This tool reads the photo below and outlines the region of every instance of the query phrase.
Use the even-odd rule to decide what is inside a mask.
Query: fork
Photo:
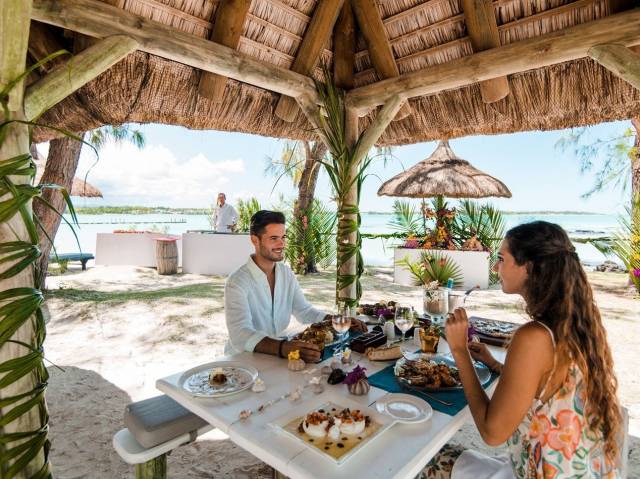
[[[453,403],[445,401],[427,393],[414,387],[412,387],[405,383],[401,383],[402,387],[419,395],[421,395],[427,398],[437,402],[446,406],[453,406]]]

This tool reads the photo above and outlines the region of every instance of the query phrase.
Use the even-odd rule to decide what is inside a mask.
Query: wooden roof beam
[[[64,64],[60,65],[27,89],[24,101],[25,118],[32,120],[38,117],[47,110],[93,79],[132,52],[136,50],[138,44],[135,40],[123,35],[115,35],[103,39],[88,48],[73,56]]]
[[[268,90],[294,97],[306,94],[317,102],[317,94],[313,80],[308,77],[253,58],[227,47],[162,24],[114,7],[97,0],[33,0],[32,19],[98,38],[119,34],[128,36],[137,41],[139,50],[200,69],[215,73]]]
[[[352,5],[358,25],[367,43],[370,58],[374,67],[380,78],[385,79],[394,78],[400,75],[392,50],[386,35],[386,31],[379,11],[374,0],[352,0]],[[403,119],[412,113],[411,109],[409,105],[405,103],[399,111],[396,120]]]
[[[251,4],[251,0],[227,0],[218,4],[212,29],[209,40],[236,50],[243,31],[245,19]],[[199,95],[203,96],[217,103],[222,102],[227,81],[227,77],[206,71],[203,71],[199,80],[198,91]]]
[[[618,77],[626,81],[640,91],[640,54],[634,53],[631,49],[619,44],[604,44],[602,45],[597,45],[589,49],[588,53],[590,57]]]
[[[399,95],[405,99],[434,94],[450,89],[465,87],[477,82],[586,57],[590,48],[597,44],[614,43],[629,46],[640,44],[640,8],[547,34],[484,51],[455,60],[354,89],[347,93],[346,101],[349,106],[354,108],[363,116],[371,109],[386,102],[395,95]]]
[[[313,72],[324,47],[329,40],[334,26],[345,0],[324,0],[317,3],[311,20],[305,32],[303,40],[298,49],[291,70],[309,77]],[[281,96],[275,108],[275,113],[278,117],[287,122],[293,122],[299,110],[296,100],[288,96]]]
[[[355,53],[356,41],[355,20],[350,0],[345,0],[334,30],[334,38],[333,74],[334,82],[338,88],[345,90],[349,90],[353,88],[354,84],[355,70]]]
[[[492,0],[461,0],[462,8],[464,13],[466,26],[474,52],[478,52],[501,46],[497,23],[493,6]],[[501,76],[480,82],[480,87],[482,99],[485,103],[493,103],[500,100],[509,94],[509,84],[506,76]]]

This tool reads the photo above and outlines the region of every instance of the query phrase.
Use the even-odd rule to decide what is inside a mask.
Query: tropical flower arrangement
[[[480,206],[469,200],[462,201],[457,207],[450,207],[443,197],[437,197],[429,203],[423,202],[418,210],[407,201],[395,201],[393,208],[394,219],[389,224],[394,229],[405,234],[401,247],[412,249],[431,249],[485,251],[490,252],[496,250],[504,232],[504,220],[500,211],[487,204]]]
[[[443,197],[436,197],[429,203],[422,202],[419,209],[408,201],[396,200],[393,206],[393,218],[388,225],[398,232],[392,236],[403,239],[401,247],[410,249],[484,251],[490,253],[489,276],[491,284],[497,282],[497,275],[491,270],[497,259],[497,252],[505,231],[505,221],[501,212],[490,204],[482,204],[469,200],[462,200],[454,207],[450,207]]]

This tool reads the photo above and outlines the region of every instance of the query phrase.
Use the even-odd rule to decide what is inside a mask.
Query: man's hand
[[[369,331],[368,330],[367,326],[363,321],[353,318],[352,317],[351,322],[350,330],[356,332],[361,332],[365,333]]]
[[[300,356],[305,362],[312,363],[320,362],[322,352],[318,346],[312,343],[296,340],[291,340],[284,343],[282,347],[282,351],[285,358],[292,351],[298,350],[300,352]]]

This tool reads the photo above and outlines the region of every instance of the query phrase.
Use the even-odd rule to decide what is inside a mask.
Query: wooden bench
[[[129,404],[125,409],[124,422],[127,427],[117,432],[113,438],[113,445],[115,450],[126,463],[135,465],[136,479],[165,479],[167,467],[166,457],[175,448],[192,442],[199,436],[214,428],[196,415],[188,411],[166,395],[159,396]]]
[[[94,255],[89,253],[65,253],[67,254],[50,255],[49,262],[55,263],[60,262],[78,261],[81,262],[83,272],[86,269],[86,264],[89,260],[94,259]]]

